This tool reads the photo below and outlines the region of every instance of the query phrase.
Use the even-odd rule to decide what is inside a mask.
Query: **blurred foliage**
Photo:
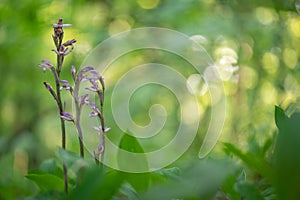
[[[51,199],[56,198],[79,199],[83,196],[93,199],[149,199],[153,197],[167,199],[242,199],[299,199],[299,148],[299,114],[293,114],[299,110],[300,84],[300,66],[298,60],[300,53],[300,18],[293,0],[242,1],[236,0],[129,0],[96,1],[90,0],[67,1],[33,0],[16,1],[0,0],[0,175],[0,199]],[[179,31],[193,38],[206,49],[221,70],[233,69],[238,66],[237,72],[222,75],[227,96],[226,121],[220,141],[225,142],[224,147],[220,142],[210,156],[204,162],[196,159],[205,131],[201,130],[187,154],[169,168],[140,176],[133,176],[108,169],[101,169],[90,167],[91,163],[81,159],[70,153],[55,151],[60,144],[59,125],[58,117],[54,102],[42,85],[43,81],[52,81],[50,73],[42,73],[37,66],[43,58],[55,62],[55,56],[49,51],[54,47],[51,37],[52,31],[51,24],[56,22],[60,16],[67,23],[73,23],[72,28],[64,29],[69,38],[77,38],[75,52],[66,58],[62,76],[70,78],[69,69],[71,65],[80,66],[88,52],[100,42],[112,35],[123,31],[141,27],[164,27]],[[152,95],[150,88],[142,95],[135,94],[136,107],[131,107],[133,118],[142,124],[147,124],[149,117],[143,114],[154,101],[159,100],[175,116],[178,102],[174,100],[168,101],[163,98],[164,90],[157,91],[159,97],[149,100]],[[62,172],[61,163],[66,158],[71,168],[70,183],[76,189],[66,198],[61,191]],[[210,120],[209,113],[210,106],[204,96],[199,98],[203,111],[203,125],[207,126]],[[149,52],[150,59],[134,54],[130,55],[138,59],[127,61],[128,64],[138,64],[142,61],[149,62],[162,57]],[[111,137],[120,142],[123,135],[117,131],[111,117],[107,115],[107,124],[112,127]],[[76,135],[69,134],[68,149],[78,151]],[[174,60],[166,55],[164,62],[170,62],[175,65],[187,65],[182,61]],[[83,173],[80,187],[75,187],[77,182],[75,174],[80,174],[82,169]],[[131,141],[123,137],[123,144],[136,143],[138,151],[142,151],[136,141]],[[277,136],[273,110],[273,105],[281,105],[276,108],[275,118],[279,131]],[[176,124],[170,124],[169,131],[176,129]],[[228,57],[233,61],[229,64],[225,62]],[[73,127],[68,127],[68,132],[74,132]],[[177,164],[182,170],[178,175]],[[138,184],[141,179],[148,183]],[[158,142],[158,146],[164,145],[163,141]],[[121,73],[114,69],[113,73]]]

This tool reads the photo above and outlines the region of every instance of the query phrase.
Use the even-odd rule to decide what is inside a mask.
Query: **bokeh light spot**
[[[277,102],[277,92],[273,85],[270,82],[266,81],[265,81],[262,85],[260,89],[260,96],[263,102],[268,105],[275,105]]]
[[[292,69],[294,69],[297,64],[298,60],[297,53],[296,51],[292,49],[286,48],[285,50],[284,48],[283,55],[283,59],[286,66]]]
[[[300,37],[300,19],[298,19],[294,18],[294,19],[289,20],[289,26],[290,30],[296,37]]]
[[[264,25],[269,25],[278,19],[278,17],[276,13],[273,9],[262,7],[258,7],[256,10],[256,17],[260,23],[262,23]]]
[[[158,4],[160,0],[137,0],[137,2],[139,5],[141,7],[145,9],[151,9],[155,8]]]
[[[248,66],[241,66],[239,74],[240,74],[240,80],[239,80],[242,87],[246,89],[251,89],[255,87],[257,83],[258,77],[257,72],[252,68]]]
[[[23,175],[26,175],[28,171],[28,162],[29,158],[28,157],[28,153],[22,149],[18,148],[17,148],[14,153],[14,163],[13,165],[14,171]]]
[[[113,21],[109,24],[109,31],[108,29],[109,35],[113,35],[121,32],[130,30],[131,29],[131,25],[125,20],[121,19],[117,19]]]
[[[264,54],[262,60],[263,68],[270,74],[275,74],[277,72],[279,65],[279,61],[278,57],[274,54],[270,52],[268,52]]]

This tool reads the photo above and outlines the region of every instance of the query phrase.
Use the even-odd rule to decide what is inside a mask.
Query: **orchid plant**
[[[76,39],[69,40],[63,43],[64,33],[63,27],[70,27],[72,24],[63,24],[63,20],[60,18],[57,24],[53,24],[54,32],[52,36],[56,49],[51,50],[56,54],[57,58],[56,66],[52,65],[49,60],[43,60],[39,65],[44,72],[48,70],[52,72],[55,83],[54,89],[51,84],[47,82],[43,82],[46,88],[54,99],[57,105],[60,117],[62,141],[62,148],[66,150],[66,133],[65,122],[67,121],[72,122],[75,126],[77,131],[80,151],[80,156],[84,158],[84,153],[83,134],[80,122],[83,106],[87,106],[91,108],[90,117],[99,117],[100,124],[93,127],[99,134],[100,143],[94,152],[94,157],[97,164],[99,164],[99,160],[103,161],[105,149],[105,133],[110,129],[106,127],[103,113],[104,97],[105,88],[104,79],[92,66],[86,66],[77,71],[73,65],[71,68],[71,73],[74,84],[73,85],[68,81],[61,78],[61,74],[64,58],[74,50],[74,43],[76,43]],[[69,91],[73,99],[75,106],[75,113],[66,112],[66,102],[62,100],[61,93],[63,89]],[[88,94],[79,95],[79,91],[81,83],[87,80],[90,84],[90,86],[84,89],[94,92],[98,96],[99,102],[90,101]],[[68,193],[68,184],[67,167],[63,162],[64,182],[65,193]]]

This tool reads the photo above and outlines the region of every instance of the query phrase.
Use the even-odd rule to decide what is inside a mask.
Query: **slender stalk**
[[[55,78],[56,86],[57,103],[59,111],[59,115],[61,116],[64,111],[63,105],[61,97],[60,84],[60,74],[62,67],[64,56],[63,54],[58,53],[57,56],[57,65]],[[62,19],[58,19],[58,27],[54,27],[54,32],[53,39],[56,46],[57,52],[59,52],[62,47],[62,43],[64,34],[63,29]],[[61,124],[62,142],[62,148],[66,150],[66,133],[65,122],[61,117],[60,119]],[[68,181],[67,168],[64,162],[63,163],[64,183],[64,190],[67,195],[68,192]]]
[[[44,82],[45,87],[50,92],[52,96],[55,100],[58,107],[60,118],[61,125],[62,143],[62,148],[66,150],[66,131],[65,120],[74,122],[72,115],[64,111],[65,107],[62,100],[61,93],[61,88],[66,87],[65,84],[70,84],[65,80],[61,80],[60,77],[64,59],[64,57],[73,51],[74,47],[75,39],[69,40],[63,43],[64,34],[63,27],[72,26],[69,24],[63,24],[63,21],[60,17],[57,24],[52,24],[53,28],[54,28],[54,32],[52,36],[56,49],[51,51],[57,53],[57,63],[55,68],[48,60],[42,60],[42,64],[39,64],[40,67],[42,67],[44,72],[48,69],[52,72],[55,80],[55,89],[54,91],[50,83]],[[76,126],[79,131],[80,147],[80,154],[83,158],[84,155],[82,139],[82,132],[80,126],[80,114],[81,110],[80,105],[77,100],[77,107],[79,106],[78,118],[76,121]],[[68,193],[68,174],[66,165],[63,160],[64,185],[64,189],[65,193]],[[71,92],[71,87],[68,85],[68,87]]]
[[[57,103],[58,105],[60,117],[64,110],[61,98],[60,84],[59,79],[60,81],[60,70],[62,67],[62,59],[63,59],[61,55],[57,55],[57,59],[58,61],[57,66],[57,70],[58,80],[56,80],[56,91],[58,99]],[[61,117],[60,120],[61,124],[62,142],[62,148],[65,149],[66,149],[66,133],[65,122]],[[64,181],[64,189],[65,193],[68,193],[68,181],[67,168],[65,164],[63,163]],[[60,43],[61,45],[61,42]]]
[[[75,109],[76,107],[75,113],[76,111],[75,125],[78,132],[78,138],[80,151],[80,155],[83,159],[84,157],[84,150],[83,139],[83,135],[80,123],[80,119],[82,107],[81,98],[80,100],[79,94],[80,80],[76,79],[75,78],[75,83],[73,96],[75,103]]]
[[[100,103],[100,112],[99,116],[102,129],[102,133],[100,137],[101,137],[103,148],[101,155],[101,160],[102,164],[104,160],[105,146],[105,123],[103,110],[104,100],[105,87],[104,80],[102,76],[100,76],[99,80],[101,84],[102,90],[103,91],[99,90],[98,92]]]
[[[63,167],[64,181],[64,191],[67,195],[68,193],[68,183],[67,168],[66,166],[63,162]]]
[[[90,103],[90,105],[93,110],[93,112],[91,112],[90,116],[95,117],[97,116],[100,121],[100,126],[94,127],[95,130],[99,133],[100,137],[100,142],[97,147],[97,148],[94,152],[94,156],[96,164],[98,165],[101,163],[98,161],[104,162],[105,146],[105,134],[109,129],[105,127],[105,123],[103,110],[104,102],[104,93],[105,91],[104,78],[97,73],[97,79],[93,78],[89,79],[92,85],[90,88],[86,88],[89,90],[97,93],[100,103],[100,108],[95,104],[97,103]]]
[[[83,135],[82,130],[80,125],[80,121],[81,109],[79,104],[78,99],[76,99],[75,102],[76,112],[76,116],[75,125],[77,129],[78,133],[78,137],[80,149],[80,155],[83,159],[84,155],[84,151],[83,140]],[[76,98],[78,97],[74,97]]]
[[[100,120],[101,124],[102,132],[100,136],[101,138],[102,147],[101,158],[101,159],[102,164],[104,160],[105,146],[105,129],[104,124],[105,126],[104,120],[103,113],[102,111],[99,115]],[[102,110],[103,112],[103,109]]]
[[[58,102],[57,102],[60,114],[59,112],[60,116],[64,110],[61,98],[60,88],[60,84],[59,81],[56,81],[56,93],[58,98]],[[62,139],[62,148],[65,149],[66,147],[66,133],[65,126],[65,122],[61,117],[61,123]],[[58,73],[58,78],[60,78],[60,76]]]

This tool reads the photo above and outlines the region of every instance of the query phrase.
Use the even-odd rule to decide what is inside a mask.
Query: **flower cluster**
[[[65,122],[68,121],[74,123],[78,133],[80,152],[81,157],[84,157],[83,135],[80,123],[80,119],[83,106],[88,106],[93,110],[90,114],[91,117],[99,117],[101,125],[93,127],[99,133],[100,141],[98,146],[94,153],[95,159],[98,164],[100,156],[101,155],[102,160],[104,154],[105,134],[110,128],[105,128],[103,111],[104,95],[105,88],[104,84],[104,80],[94,68],[90,66],[86,66],[77,72],[74,66],[71,67],[71,74],[75,85],[70,84],[70,82],[61,78],[60,74],[62,69],[64,58],[74,50],[74,43],[76,43],[75,39],[68,40],[63,43],[64,33],[63,28],[71,26],[71,24],[63,24],[63,20],[59,18],[57,24],[52,24],[54,31],[52,36],[56,49],[51,50],[57,55],[57,63],[56,67],[51,64],[49,60],[43,60],[39,65],[45,73],[48,70],[52,72],[55,82],[55,87],[52,87],[50,83],[44,81],[44,85],[54,99],[58,107],[61,122],[62,142],[62,148],[66,149],[66,135]],[[97,106],[96,102],[89,102],[89,94],[79,95],[80,84],[84,81],[89,81],[91,87],[85,88],[88,90],[93,92],[100,97],[100,107]],[[66,102],[62,103],[61,92],[63,89],[69,91],[72,96],[75,103],[75,113],[72,114],[66,111]],[[67,169],[65,164],[63,164],[65,193],[68,193],[68,182]]]
[[[94,152],[95,159],[98,160],[103,157],[105,146],[105,133],[111,129],[106,127],[105,126],[104,116],[103,113],[104,95],[105,87],[104,83],[104,79],[93,67],[89,66],[84,67],[77,72],[75,67],[73,65],[71,68],[71,72],[74,83],[74,87],[66,80],[60,80],[61,85],[60,90],[64,89],[70,92],[75,103],[75,113],[74,117],[71,113],[65,111],[61,113],[61,118],[66,121],[69,121],[74,123],[76,127],[78,132],[78,136],[81,141],[83,140],[83,135],[82,130],[80,124],[80,119],[82,111],[83,106],[85,105],[90,107],[92,111],[90,112],[89,117],[98,117],[100,122],[100,126],[95,126],[93,127],[98,133],[100,137],[100,141],[97,148]],[[89,101],[89,96],[90,95],[86,94],[79,96],[80,85],[83,81],[87,81],[90,83],[90,87],[84,88],[87,90],[93,92],[98,96],[99,100],[99,106],[94,102]]]
[[[55,82],[55,88],[54,90],[50,83],[44,82],[45,87],[50,93],[53,97],[57,105],[59,112],[60,116],[65,116],[65,118],[61,118],[60,122],[61,122],[62,145],[62,148],[65,149],[66,147],[66,137],[65,120],[69,121],[72,120],[72,116],[67,114],[65,111],[65,107],[61,98],[61,93],[60,95],[61,87],[61,83],[60,74],[65,56],[70,53],[71,53],[74,48],[75,39],[66,41],[68,42],[63,43],[63,39],[64,35],[63,27],[67,27],[71,25],[64,24],[62,19],[60,17],[57,24],[53,24],[54,32],[52,36],[54,43],[56,47],[56,50],[52,50],[57,54],[57,64],[55,68],[48,60],[42,60],[42,63],[38,65],[42,68],[43,72],[47,70],[51,71],[53,75]],[[68,183],[67,168],[65,164],[63,164],[64,180],[64,185],[65,193],[69,192],[68,191]]]
[[[103,158],[105,146],[105,133],[111,129],[105,127],[104,115],[103,114],[104,95],[105,87],[104,83],[104,79],[93,67],[89,66],[83,67],[76,75],[76,68],[72,66],[71,71],[73,79],[75,83],[73,89],[67,81],[64,81],[63,88],[70,91],[73,97],[75,104],[76,109],[76,113],[75,124],[80,124],[80,115],[82,110],[82,106],[85,105],[89,106],[92,110],[88,117],[98,117],[100,121],[100,126],[95,126],[93,127],[98,133],[100,137],[100,141],[97,148],[94,152],[95,159],[98,160]],[[80,83],[84,81],[89,81],[90,87],[84,88],[87,90],[95,93],[98,97],[100,102],[99,103],[100,106],[97,105],[96,102],[90,102],[88,94],[85,94],[79,97],[79,93]],[[79,132],[79,136],[82,137],[82,133]],[[65,117],[68,117],[69,115],[67,112]]]

